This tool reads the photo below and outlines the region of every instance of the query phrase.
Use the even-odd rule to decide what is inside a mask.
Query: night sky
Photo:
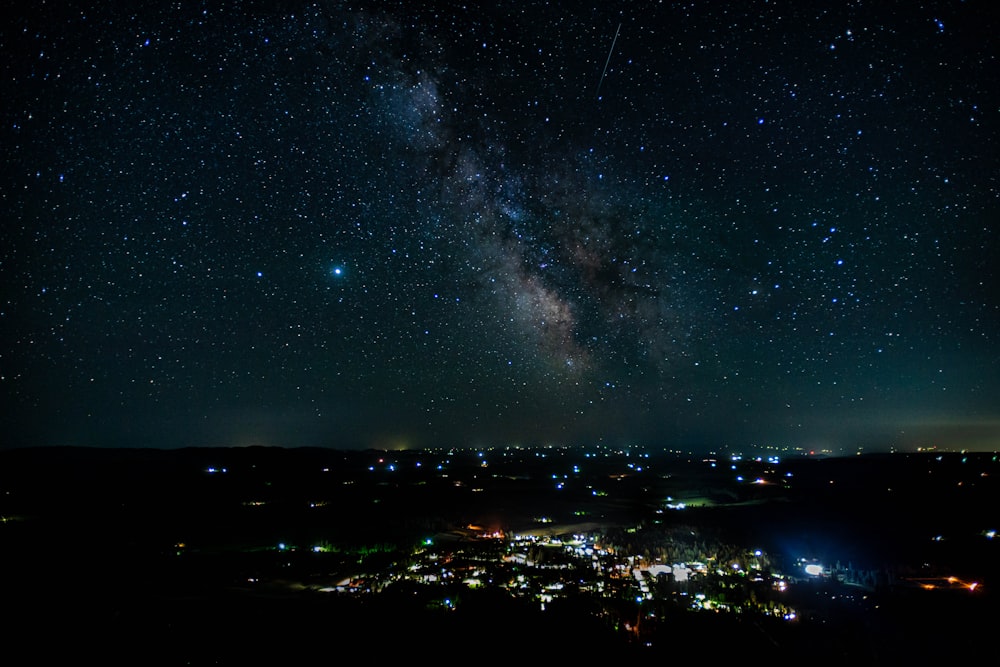
[[[761,446],[877,450],[923,446],[1000,448],[1000,93],[1000,23],[993,1],[416,2],[382,3],[223,2],[54,2],[18,3],[2,27],[0,298],[0,445],[401,447],[630,444],[715,452]]]

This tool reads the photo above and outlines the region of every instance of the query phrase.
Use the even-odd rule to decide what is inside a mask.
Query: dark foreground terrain
[[[307,660],[479,660],[485,657],[528,663],[575,658],[631,657],[751,660],[755,664],[792,664],[807,659],[887,665],[955,660],[995,650],[997,539],[1000,465],[993,454],[919,454],[777,461],[559,449],[450,452],[355,452],[251,448],[215,450],[26,449],[0,452],[0,545],[2,549],[5,665],[98,661],[104,664],[291,664]],[[705,566],[691,580],[646,574],[646,588],[638,589],[639,569],[684,561]],[[805,574],[803,563],[822,564],[822,574]],[[567,545],[573,534],[581,544],[574,555]]]

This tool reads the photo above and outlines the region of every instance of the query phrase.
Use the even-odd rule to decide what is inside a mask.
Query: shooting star
[[[614,50],[615,46],[620,31],[621,25],[621,21],[618,26],[609,51],[597,88],[596,93],[597,98],[600,99],[600,89],[606,74],[609,63]]]

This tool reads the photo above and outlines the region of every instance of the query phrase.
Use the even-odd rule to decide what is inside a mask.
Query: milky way
[[[177,3],[161,8],[128,8],[112,2],[24,8],[3,29],[3,151],[2,335],[3,446],[66,444],[157,446],[274,444],[370,447],[542,444],[636,444],[715,451],[753,447],[873,449],[924,446],[994,448],[1000,440],[1000,291],[997,278],[998,162],[997,29],[990,2],[852,3],[820,9],[796,2],[685,3],[517,3],[499,7],[438,3]]]

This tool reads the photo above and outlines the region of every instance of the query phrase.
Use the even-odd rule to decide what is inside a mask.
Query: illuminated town
[[[476,617],[514,637],[561,631],[568,636],[584,631],[596,645],[659,656],[673,649],[680,632],[696,637],[724,631],[734,636],[733,654],[764,641],[792,652],[819,645],[860,660],[897,651],[919,609],[918,624],[975,619],[990,609],[996,550],[994,505],[979,503],[996,494],[997,455],[929,452],[839,456],[821,452],[698,455],[639,449],[503,448],[492,449],[352,452],[259,448],[117,453],[101,450],[76,450],[64,466],[50,464],[24,450],[5,453],[5,500],[3,529],[26,572],[62,571],[74,590],[115,601],[121,595],[154,601],[158,609],[224,604],[237,618],[249,604],[265,619],[272,608],[307,610],[311,621],[334,620],[353,637],[391,631],[415,644],[431,642],[437,630]],[[65,545],[89,543],[73,575]]]

